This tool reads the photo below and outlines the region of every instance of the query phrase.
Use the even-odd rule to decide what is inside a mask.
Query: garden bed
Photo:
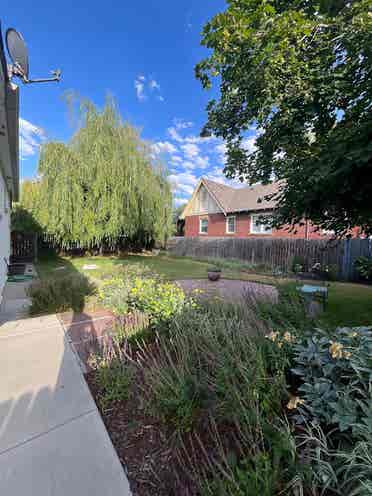
[[[298,296],[280,293],[278,303],[258,303],[254,306],[199,302],[196,306],[183,302],[183,310],[161,319],[150,320],[146,335],[138,339],[136,334],[112,342],[112,348],[92,360],[92,371],[86,378],[122,464],[128,475],[134,496],[169,496],[173,495],[198,496],[295,495],[299,494],[333,496],[342,490],[360,496],[367,496],[372,470],[368,454],[372,449],[371,434],[366,427],[370,423],[368,362],[372,348],[372,337],[370,328],[339,329],[331,333],[313,328],[314,322],[308,319]]]
[[[100,399],[102,392],[97,383],[95,373],[91,372],[85,376],[90,389],[96,401],[110,437],[129,480],[133,496],[165,496],[176,495],[191,496],[196,494],[182,472],[171,447],[171,440],[172,432],[160,421],[147,413],[141,400],[142,396],[139,385],[143,383],[143,375],[138,369],[129,391],[127,400],[112,402],[108,408],[103,408],[100,404]]]

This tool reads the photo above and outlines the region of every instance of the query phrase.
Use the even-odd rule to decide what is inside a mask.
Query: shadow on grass
[[[86,305],[86,299],[96,293],[97,289],[95,284],[86,276],[77,270],[77,268],[67,259],[59,257],[56,255],[47,257],[41,259],[37,267],[39,272],[40,278],[33,283],[28,289],[27,293],[31,300],[30,315],[36,315],[63,312],[71,310],[75,312],[82,312]]]

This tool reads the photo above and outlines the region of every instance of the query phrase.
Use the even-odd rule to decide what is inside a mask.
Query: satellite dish
[[[28,50],[25,42],[21,34],[14,29],[13,28],[9,28],[6,33],[6,44],[9,55],[15,67],[20,73],[22,77],[26,80],[28,80],[29,73]]]
[[[52,71],[52,78],[33,79],[29,79],[29,69],[28,50],[25,42],[21,34],[13,28],[9,28],[6,33],[6,44],[8,52],[13,64],[8,67],[8,71],[10,75],[10,80],[13,77],[18,77],[26,84],[34,83],[55,82],[53,81],[59,82],[61,78],[61,71],[59,70]]]

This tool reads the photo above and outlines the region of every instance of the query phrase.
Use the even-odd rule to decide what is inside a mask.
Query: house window
[[[233,234],[235,233],[236,225],[236,217],[234,216],[228,216],[226,219],[226,233],[229,234]]]
[[[262,223],[262,221],[264,217],[268,217],[268,215],[258,214],[256,214],[251,216],[251,227],[250,232],[253,234],[268,235],[272,234],[272,229],[271,227],[267,225]]]
[[[202,234],[207,234],[208,232],[208,219],[206,218],[201,218],[200,220],[199,233]]]

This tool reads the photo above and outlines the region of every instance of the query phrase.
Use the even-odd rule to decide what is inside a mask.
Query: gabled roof
[[[265,200],[264,197],[271,194],[279,192],[280,182],[274,182],[267,185],[258,184],[253,186],[249,186],[241,188],[235,188],[203,178],[199,182],[190,201],[181,216],[182,219],[185,216],[187,208],[202,184],[216,201],[221,208],[225,215],[238,212],[270,210],[276,207],[276,200]]]

